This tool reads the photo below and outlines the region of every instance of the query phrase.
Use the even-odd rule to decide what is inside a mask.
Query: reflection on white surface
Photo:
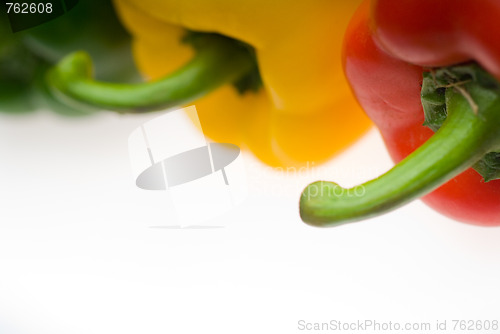
[[[222,221],[232,222],[225,229],[192,229],[150,228],[165,225],[169,212],[155,192],[137,191],[129,165],[127,139],[131,131],[156,115],[120,116],[108,113],[92,118],[70,119],[40,113],[24,117],[0,115],[0,314],[10,327],[23,334],[114,333],[253,333],[298,333],[297,322],[302,319],[306,321],[372,319],[400,321],[433,321],[449,319],[494,319],[500,308],[500,265],[500,230],[473,227],[448,220],[417,202],[384,216],[361,223],[326,230],[308,227],[299,220],[297,205],[300,192],[308,182],[323,178],[334,179],[347,186],[377,175],[392,165],[375,130],[337,159],[310,173],[284,173],[262,166],[246,153],[244,157],[250,191],[248,200],[237,209],[207,224],[213,226]]]

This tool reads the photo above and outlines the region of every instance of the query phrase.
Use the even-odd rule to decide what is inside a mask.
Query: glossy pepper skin
[[[477,63],[499,82],[500,80],[500,26],[497,21],[500,16],[500,2],[496,0],[403,0],[375,0],[364,2],[353,18],[346,32],[343,56],[345,73],[360,104],[379,129],[393,160],[398,163],[422,146],[434,135],[433,131],[424,125],[424,112],[421,99],[423,73],[434,69],[473,61]],[[456,220],[482,226],[500,226],[500,179],[485,182],[479,173],[469,168],[422,198],[424,202],[439,212]],[[304,208],[304,217],[308,214]]]
[[[143,1],[127,0],[115,1],[119,15],[134,37],[134,53],[139,68],[151,79],[157,79],[183,65],[193,56],[193,48],[180,42],[187,29],[199,32],[215,32],[244,42],[254,47],[264,87],[257,92],[239,93],[228,83],[195,102],[205,134],[217,141],[234,143],[249,148],[260,159],[269,165],[301,165],[325,160],[344,148],[366,131],[370,123],[355,102],[342,73],[340,58],[341,39],[349,18],[360,1],[262,1],[258,0],[230,1],[226,0],[168,1],[150,0]]]

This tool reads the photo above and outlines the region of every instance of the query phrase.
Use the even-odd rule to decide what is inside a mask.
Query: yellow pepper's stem
[[[156,110],[180,105],[188,103],[227,83],[234,83],[255,69],[256,64],[253,54],[247,47],[236,41],[217,34],[205,34],[202,43],[197,44],[197,55],[183,67],[162,79],[150,82],[133,84],[102,82],[97,81],[92,78],[92,63],[89,55],[84,52],[76,52],[66,57],[47,73],[48,85],[55,96],[106,109],[127,112],[140,112]]]

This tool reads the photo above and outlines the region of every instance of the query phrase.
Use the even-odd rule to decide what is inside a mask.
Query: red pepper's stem
[[[479,113],[475,114],[468,99],[453,87],[446,89],[446,100],[448,117],[440,129],[423,145],[385,174],[371,181],[350,189],[345,189],[332,182],[321,181],[310,184],[304,191],[300,200],[300,212],[302,219],[310,225],[321,226],[335,226],[376,216],[394,209],[430,192],[467,169],[481,159],[487,152],[500,150],[500,95],[473,83],[468,83],[464,87],[479,107]]]
[[[66,57],[49,72],[47,77],[48,85],[56,96],[82,103],[106,109],[133,112],[151,111],[180,105],[188,103],[227,83],[233,83],[254,69],[255,61],[250,51],[240,43],[219,35],[208,34],[204,38],[204,45],[197,49],[197,54],[188,64],[168,76],[159,80],[145,83],[130,84],[101,82],[92,79],[92,65],[90,57],[85,52],[77,52]]]

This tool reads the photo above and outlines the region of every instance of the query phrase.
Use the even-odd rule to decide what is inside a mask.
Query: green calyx
[[[92,63],[90,58],[86,53],[78,52],[67,56],[48,73],[47,81],[54,94],[63,100],[71,101],[105,109],[123,112],[141,112],[152,111],[177,106],[191,102],[226,84],[233,84],[240,93],[250,90],[257,90],[261,84],[260,77],[254,52],[248,45],[227,37],[218,34],[204,33],[188,33],[182,42],[191,44],[196,51],[194,58],[178,70],[165,77],[155,81],[140,83],[115,83],[98,81],[92,78]]]
[[[243,94],[247,92],[257,92],[263,85],[262,79],[259,70],[255,50],[253,47],[246,43],[233,39],[228,38],[218,34],[203,33],[194,31],[188,31],[181,42],[191,45],[197,52],[203,52],[204,48],[210,47],[210,41],[209,36],[213,36],[217,38],[221,38],[227,39],[236,46],[246,50],[249,61],[253,62],[251,70],[250,70],[243,74],[236,80],[232,84],[238,92],[239,94]]]
[[[423,125],[428,127],[435,132],[439,130],[445,121],[448,115],[447,111],[446,92],[449,89],[457,89],[465,95],[474,110],[478,108],[473,98],[463,86],[469,83],[473,83],[492,93],[500,94],[500,84],[497,80],[475,63],[432,70],[424,73],[424,77],[422,85],[421,98],[425,116],[425,121]],[[500,179],[500,152],[490,152],[485,155],[475,164],[472,167],[483,177],[485,182],[497,179]]]
[[[308,224],[321,227],[334,226],[369,218],[388,212],[432,191],[471,167],[475,167],[487,179],[498,179],[498,158],[500,150],[500,85],[497,80],[475,64],[471,64],[435,70],[424,74],[424,83],[422,89],[422,100],[426,115],[426,125],[437,132],[420,147],[382,176],[350,189],[345,189],[333,182],[321,181],[313,183],[306,187],[300,199],[300,213],[303,220]]]

